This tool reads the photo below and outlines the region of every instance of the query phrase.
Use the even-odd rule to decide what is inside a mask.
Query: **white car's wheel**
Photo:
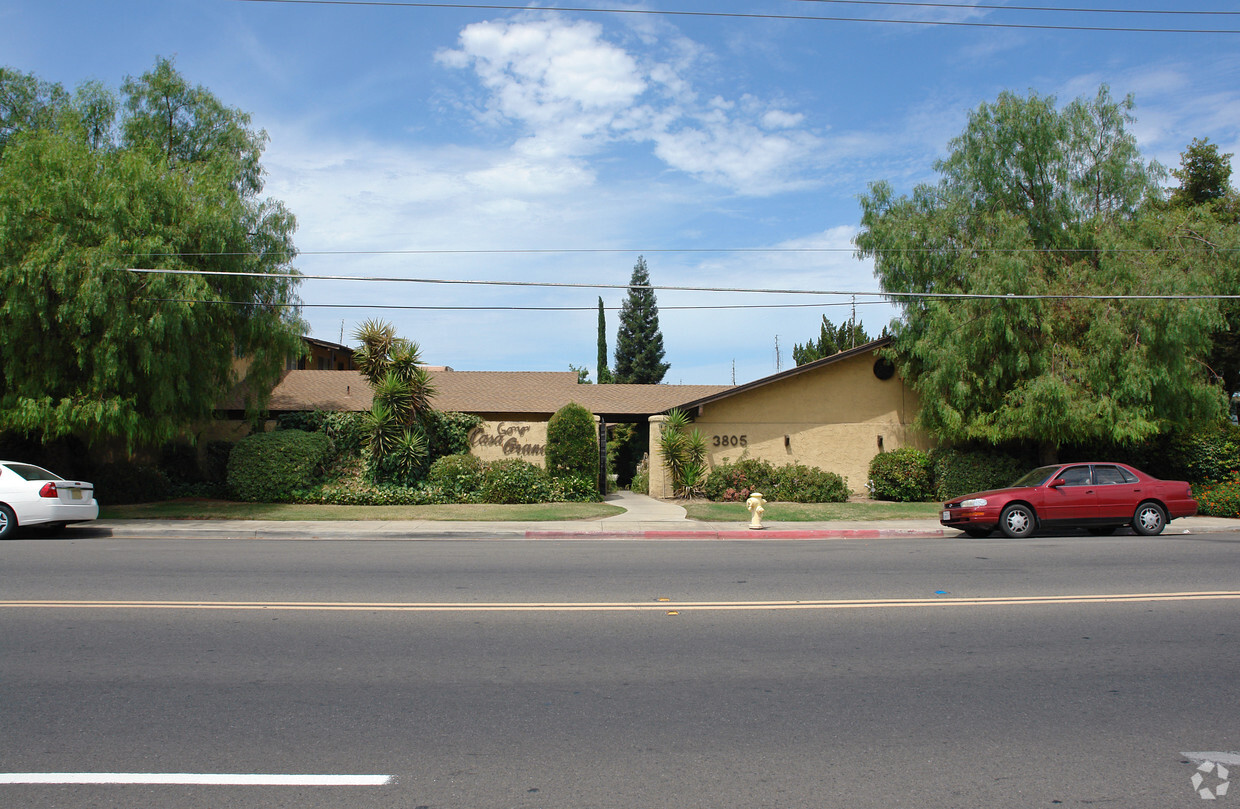
[[[9,506],[0,503],[0,540],[8,538],[17,527],[17,520],[15,514]]]

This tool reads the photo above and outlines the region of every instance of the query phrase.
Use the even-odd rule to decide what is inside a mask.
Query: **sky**
[[[610,354],[633,266],[644,255],[657,296],[670,384],[742,384],[793,366],[792,346],[816,339],[823,315],[836,325],[854,316],[875,336],[899,311],[880,298],[872,264],[855,256],[859,203],[870,183],[886,180],[901,194],[938,179],[933,167],[976,107],[1006,91],[1055,96],[1061,105],[1108,85],[1113,96],[1135,98],[1133,132],[1145,157],[1171,169],[1193,138],[1208,138],[1225,152],[1240,153],[1240,33],[1097,30],[1130,28],[1240,30],[1240,3],[1215,0],[989,0],[984,4],[833,2],[798,0],[666,0],[559,3],[573,11],[376,4],[257,2],[247,0],[0,0],[0,63],[73,88],[89,79],[115,87],[168,56],[186,78],[247,113],[268,136],[265,195],[282,201],[296,215],[303,315],[317,339],[356,345],[353,333],[365,319],[383,320],[420,345],[424,362],[461,370],[596,371],[598,300],[604,303]],[[1105,13],[1098,8],[1121,8],[1213,14]]]

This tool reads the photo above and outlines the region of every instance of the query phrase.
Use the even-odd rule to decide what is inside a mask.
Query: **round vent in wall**
[[[893,377],[895,370],[894,364],[885,358],[880,358],[874,362],[873,371],[874,375],[880,380],[887,380]]]

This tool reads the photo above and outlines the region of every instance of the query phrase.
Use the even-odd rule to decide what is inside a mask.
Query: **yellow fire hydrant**
[[[760,492],[753,492],[747,500],[745,505],[751,514],[751,518],[749,526],[750,530],[763,530],[764,526],[761,523],[764,510],[765,500]]]

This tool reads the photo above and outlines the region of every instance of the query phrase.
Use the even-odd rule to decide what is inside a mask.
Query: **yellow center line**
[[[764,610],[894,608],[965,606],[1002,606],[1135,603],[1225,600],[1240,600],[1240,591],[1205,591],[1198,592],[1008,596],[984,597],[741,601],[683,601],[661,600],[634,602],[303,602],[281,601],[154,601],[132,600],[0,600],[0,609],[85,609],[226,610],[320,611],[419,612],[626,611],[709,610]]]

